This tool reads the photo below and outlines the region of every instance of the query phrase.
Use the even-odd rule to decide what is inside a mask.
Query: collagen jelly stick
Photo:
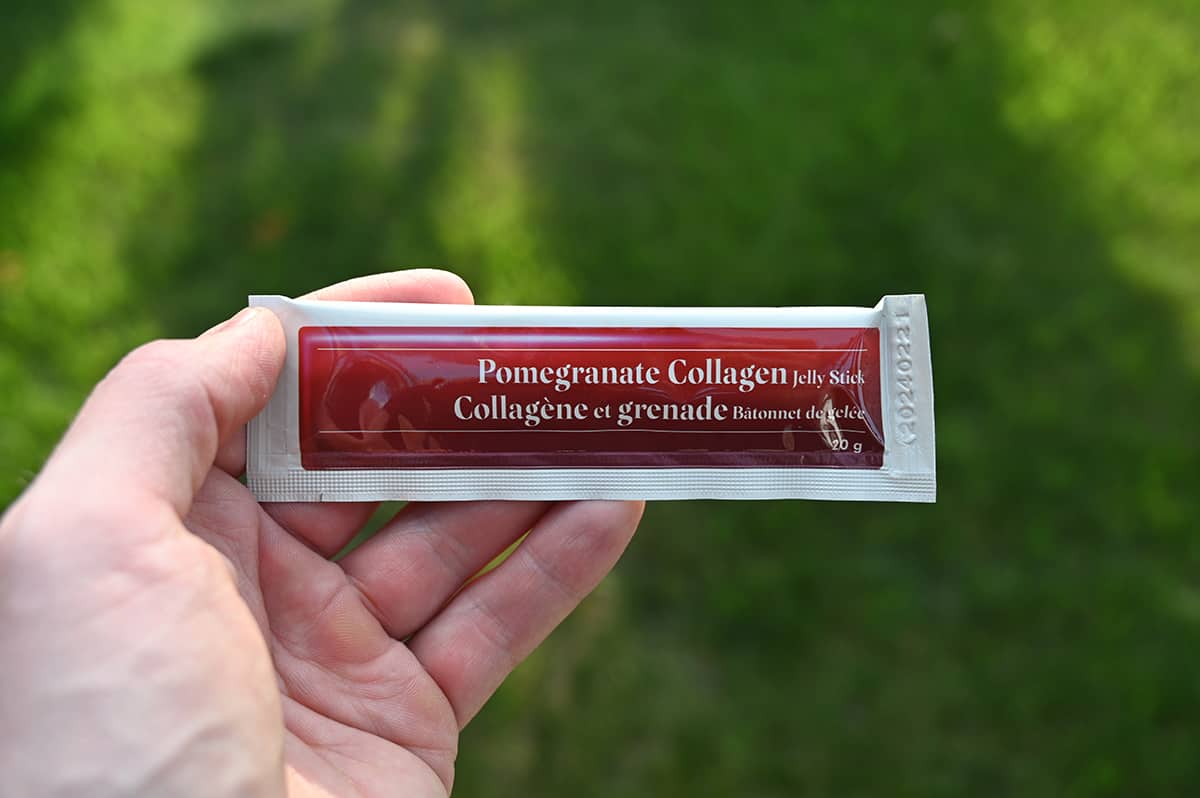
[[[249,426],[247,482],[262,501],[315,501],[521,499],[822,499],[933,502],[936,488],[932,377],[924,296],[886,296],[873,308],[628,308],[484,306],[294,300],[278,296],[251,296],[250,305],[269,308],[281,319],[287,336],[286,366],[267,407]]]

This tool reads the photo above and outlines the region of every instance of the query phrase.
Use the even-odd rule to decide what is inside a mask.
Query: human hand
[[[368,542],[337,563],[330,561],[375,510],[368,504],[259,504],[235,477],[244,469],[244,424],[264,406],[282,366],[285,338],[274,315],[250,309],[195,340],[154,342],[132,353],[98,386],[37,479],[0,521],[0,793],[6,796],[417,796],[445,796],[451,790],[459,732],[510,672],[608,572],[634,533],[643,505],[623,502],[409,504]],[[449,273],[418,270],[349,281],[314,294],[318,299],[471,302],[467,286]],[[502,565],[473,582],[471,577],[529,529],[531,533]]]

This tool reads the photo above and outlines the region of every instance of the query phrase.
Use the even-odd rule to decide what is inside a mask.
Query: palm
[[[549,508],[541,503],[501,503],[409,506],[373,540],[340,563],[327,559],[353,536],[372,508],[365,505],[259,505],[239,482],[215,469],[196,499],[186,525],[233,562],[242,603],[230,617],[258,630],[271,657],[282,705],[284,752],[291,790],[294,794],[442,796],[450,792],[459,731],[516,662],[579,600],[619,554],[636,524],[638,508],[622,504],[588,503]],[[536,527],[521,555],[459,593],[462,584],[530,527]],[[251,648],[248,655],[261,656],[262,648]]]
[[[451,708],[438,687],[404,644],[391,638],[370,611],[342,568],[318,554],[268,514],[238,482],[216,471],[198,497],[188,524],[190,529],[228,555],[238,575],[238,591],[270,653],[283,709],[285,756],[290,778],[336,795],[359,794],[366,796],[389,794],[440,795],[448,793],[459,731]]]

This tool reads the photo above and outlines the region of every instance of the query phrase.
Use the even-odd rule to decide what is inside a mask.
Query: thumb
[[[156,499],[168,502],[182,518],[213,463],[220,443],[264,408],[280,372],[285,354],[285,338],[278,320],[266,309],[247,308],[231,319],[193,340],[158,340],[142,346],[125,357],[95,389],[29,492],[68,490],[73,504],[98,508],[135,500]]]

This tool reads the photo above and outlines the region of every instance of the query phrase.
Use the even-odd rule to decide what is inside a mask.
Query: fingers
[[[371,614],[338,566],[317,554],[269,519],[264,519],[259,531],[260,536],[258,570],[264,605],[270,621],[270,636],[299,658],[338,666],[367,662],[382,655],[395,644]]]
[[[410,505],[370,540],[339,562],[392,638],[403,639],[427,622],[461,586],[532,527],[549,507],[549,503],[492,501],[468,503],[431,503]]]
[[[473,304],[473,296],[467,284],[458,276],[450,272],[434,269],[413,269],[354,278],[313,292],[303,298],[325,300]]]
[[[340,552],[373,515],[379,503],[363,502],[346,503],[278,503],[264,504],[263,508],[275,521],[324,557],[329,558]]]
[[[445,698],[409,651],[386,634],[337,565],[319,556],[267,518],[260,527],[261,551],[258,563],[263,604],[269,621],[267,635],[285,696],[285,712],[290,699],[347,728],[358,729],[413,751],[444,775],[449,775],[458,730]]]
[[[503,564],[463,589],[442,611],[410,640],[410,649],[446,694],[461,726],[467,723],[515,666],[526,657],[601,580],[616,562],[634,533],[643,509],[642,503],[589,501],[557,505],[540,520],[528,537]]]
[[[132,500],[150,498],[166,501],[182,517],[213,463],[220,443],[263,408],[276,382],[284,357],[284,336],[278,320],[265,309],[246,309],[229,321],[194,340],[155,341],[132,352],[96,387],[30,493],[36,495],[42,485],[54,485],[53,491],[60,495],[64,486],[70,486],[74,505],[129,506]]]

